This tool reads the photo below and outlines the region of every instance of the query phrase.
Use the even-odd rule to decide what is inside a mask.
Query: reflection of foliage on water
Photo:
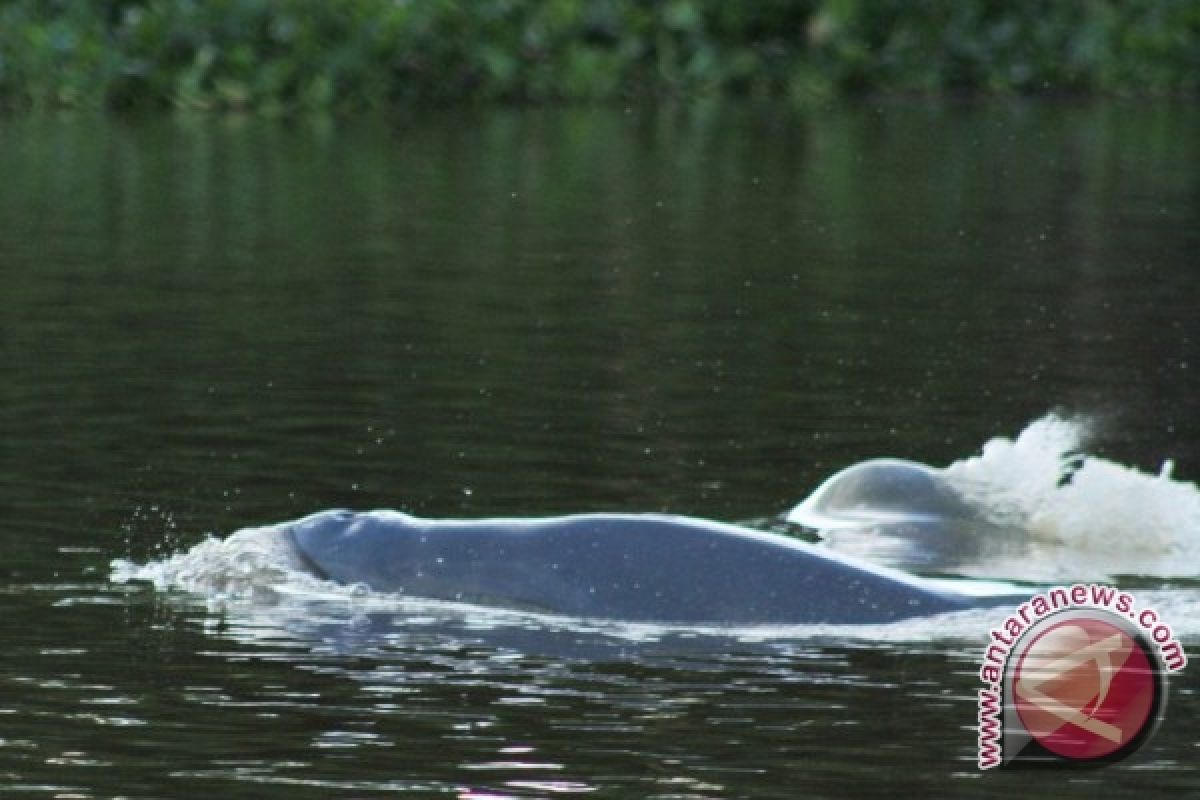
[[[631,93],[673,94],[712,91],[819,97],[842,90],[889,89],[924,91],[951,89],[1018,90],[1071,89],[1167,91],[1196,89],[1200,78],[1194,67],[1200,40],[1200,6],[1186,2],[997,3],[980,0],[913,3],[902,0],[824,0],[729,3],[722,0],[677,0],[649,3],[633,0],[463,3],[380,0],[224,0],[215,3],[178,0],[102,0],[95,2],[13,0],[0,9],[0,95],[10,103],[91,107],[171,104],[184,107],[285,109],[379,106],[407,100],[444,101],[468,97],[525,100],[614,98]]]
[[[400,507],[429,516],[568,513],[583,510],[668,510],[727,520],[784,510],[839,467],[883,454],[947,465],[1044,412],[1049,397],[1086,410],[1118,402],[1128,418],[1098,454],[1150,471],[1174,456],[1183,480],[1194,480],[1194,360],[1188,369],[1195,304],[1188,269],[1197,248],[1194,191],[1200,114],[1170,103],[1088,105],[999,102],[987,107],[902,103],[801,114],[765,106],[707,103],[631,113],[618,109],[434,114],[414,125],[378,119],[282,125],[234,115],[115,120],[37,115],[10,121],[0,153],[0,253],[6,266],[4,344],[18,369],[0,385],[9,422],[7,502],[100,510],[123,526],[133,506],[166,508],[190,544],[205,533],[276,521],[328,507]],[[167,520],[133,520],[135,558]],[[92,489],[97,474],[109,476],[111,495]]]

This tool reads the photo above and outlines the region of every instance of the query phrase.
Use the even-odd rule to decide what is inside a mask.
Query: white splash
[[[141,565],[122,559],[112,561],[111,579],[115,582],[147,581],[160,590],[174,588],[200,595],[217,602],[244,600],[259,602],[273,600],[288,586],[316,585],[322,583],[305,571],[289,545],[274,526],[241,529],[223,539],[208,537],[187,551]]]
[[[1157,476],[1082,452],[1091,431],[1088,419],[1050,414],[1033,422],[1013,440],[998,437],[985,444],[980,455],[952,463],[944,472],[947,480],[994,523],[1028,531],[1029,551],[1016,563],[988,565],[990,576],[1036,581],[1105,579],[1124,574],[1168,578],[1200,575],[1200,492],[1194,484],[1171,479],[1172,462],[1166,460]]]

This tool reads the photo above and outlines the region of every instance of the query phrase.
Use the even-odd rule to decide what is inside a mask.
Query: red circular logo
[[[1077,615],[1038,630],[1019,660],[1013,680],[1013,698],[1020,720],[1030,735],[1047,750],[1064,758],[1087,760],[1105,758],[1128,746],[1152,721],[1157,702],[1158,677],[1143,644],[1120,627],[1099,617]]]

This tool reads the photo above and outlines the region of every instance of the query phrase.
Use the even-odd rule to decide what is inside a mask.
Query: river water
[[[975,765],[977,668],[994,612],[867,628],[679,630],[440,605],[305,582],[256,553],[210,539],[331,507],[396,508],[427,516],[525,516],[588,511],[669,511],[778,529],[780,516],[835,470],[872,456],[904,457],[1001,482],[1042,535],[1025,559],[979,565],[970,575],[1029,581],[1112,580],[1160,608],[1187,649],[1200,647],[1200,287],[1200,113],[1192,104],[1010,101],[981,104],[890,102],[799,112],[754,105],[452,112],[351,120],[56,115],[0,118],[0,543],[6,653],[0,687],[0,791],[12,797],[543,797],[748,798],[1018,795],[1175,797],[1200,791],[1197,667],[1173,675],[1163,726],[1133,759],[1099,771],[978,772]],[[1066,451],[1092,454],[1064,492],[1045,485]]]

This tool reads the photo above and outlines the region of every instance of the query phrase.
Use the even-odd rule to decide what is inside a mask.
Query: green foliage
[[[451,0],[0,0],[0,100],[15,105],[89,107],[165,106],[273,110],[371,107],[411,101],[449,102],[472,98],[523,101],[612,99],[631,95],[717,92],[810,97],[850,91],[1038,90],[1192,92],[1200,85],[1200,4],[1192,0],[836,0],[568,0],[455,2]]]

